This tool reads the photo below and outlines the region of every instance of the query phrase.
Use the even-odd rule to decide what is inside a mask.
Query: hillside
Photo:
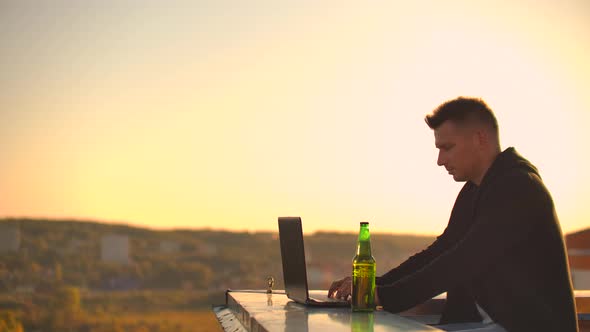
[[[234,232],[207,230],[153,230],[144,228],[87,221],[23,219],[0,219],[0,314],[0,323],[21,326],[26,330],[61,331],[142,331],[179,332],[219,330],[210,306],[224,303],[224,292],[228,289],[265,289],[267,275],[275,276],[277,290],[283,288],[282,272],[278,236],[276,232]],[[347,233],[319,232],[305,237],[309,284],[311,288],[327,288],[333,280],[349,274],[358,234]],[[372,247],[380,275],[412,255],[435,241],[433,237],[373,233]]]
[[[57,279],[68,285],[95,290],[164,289],[193,289],[208,290],[211,294],[220,293],[229,288],[262,288],[267,275],[275,276],[278,288],[283,288],[278,237],[276,233],[266,232],[250,233],[206,230],[172,230],[166,231],[88,221],[21,219],[0,219],[1,230],[17,231],[20,236],[17,250],[4,249],[0,254],[0,289],[9,290],[18,287],[34,287],[48,280]],[[310,275],[310,287],[328,287],[330,280],[349,273],[351,260],[355,250],[356,234],[319,232],[305,237]],[[433,241],[432,237],[374,234],[372,239],[374,255],[378,263],[378,272],[382,273],[399,263],[409,255],[425,247]],[[127,239],[127,247],[122,249],[127,259],[111,261],[104,259],[105,238],[114,237]]]

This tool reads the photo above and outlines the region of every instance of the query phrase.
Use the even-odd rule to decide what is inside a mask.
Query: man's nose
[[[442,166],[445,165],[446,161],[443,155],[442,151],[439,151],[437,160],[437,164],[438,166]]]

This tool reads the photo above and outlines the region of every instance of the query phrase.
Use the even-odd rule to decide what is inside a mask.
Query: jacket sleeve
[[[459,219],[464,218],[465,213],[471,213],[472,209],[472,195],[469,194],[473,188],[473,184],[466,183],[461,190],[457,198],[452,210],[449,222],[443,233],[428,247],[424,250],[412,256],[395,268],[389,271],[380,277],[376,278],[376,285],[384,285],[393,283],[421,269],[439,256],[460,239],[462,233]]]
[[[494,265],[516,245],[527,237],[536,220],[540,202],[546,202],[546,197],[539,179],[533,175],[521,172],[514,172],[499,178],[482,194],[473,226],[460,241],[420,269],[392,284],[381,285],[377,286],[380,301],[386,311],[397,312],[406,310],[431,298],[436,295],[465,283],[490,266]]]
[[[450,230],[451,226],[449,225],[441,235],[428,247],[424,250],[412,256],[395,268],[389,271],[382,276],[376,278],[376,285],[385,285],[393,283],[405,277],[414,273],[422,268],[444,252],[450,245]]]
[[[473,296],[471,290],[471,288],[466,285],[460,285],[447,291],[445,306],[440,319],[439,324],[446,324],[468,322],[481,322],[483,319],[478,310]]]

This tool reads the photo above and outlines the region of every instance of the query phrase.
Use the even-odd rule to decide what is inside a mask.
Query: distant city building
[[[200,255],[205,256],[213,256],[217,254],[218,250],[217,245],[209,243],[199,243],[197,246],[197,251]]]
[[[112,263],[129,264],[129,240],[127,236],[112,234],[114,235],[107,235],[102,237],[101,242],[101,257],[102,261]]]
[[[0,223],[0,252],[18,251],[20,247],[20,243],[21,239],[20,230],[18,225],[5,223]]]
[[[17,286],[14,291],[17,293],[26,294],[30,294],[34,292],[34,287],[29,285],[23,285],[25,286],[20,285],[22,286]]]
[[[68,244],[67,250],[70,252],[76,252],[83,248],[87,246],[87,241],[85,241],[78,239],[71,239]]]
[[[574,289],[582,290],[585,289],[590,289],[590,229],[566,235],[566,243],[570,268]]]
[[[178,242],[172,241],[161,241],[160,244],[160,251],[164,253],[175,253],[179,251],[180,249],[180,245]]]

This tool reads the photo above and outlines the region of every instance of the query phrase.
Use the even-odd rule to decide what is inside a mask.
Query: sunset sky
[[[462,183],[455,183],[443,168],[437,166],[433,135],[422,118],[439,104],[460,95],[482,97],[494,109],[500,125],[502,148],[512,146],[537,166],[554,199],[563,230],[569,232],[590,226],[590,129],[590,1],[583,1],[290,1],[71,1],[1,1],[0,11],[0,217],[38,217],[87,219],[159,228],[207,228],[239,230],[276,230],[276,216],[297,215],[303,218],[305,232],[320,230],[357,231],[359,221],[370,220],[373,232],[439,234],[446,225],[454,201]]]

